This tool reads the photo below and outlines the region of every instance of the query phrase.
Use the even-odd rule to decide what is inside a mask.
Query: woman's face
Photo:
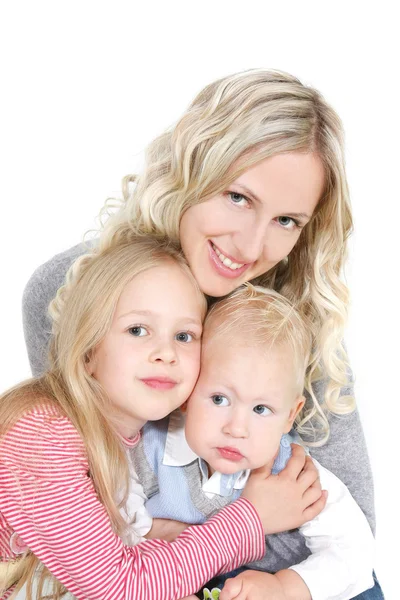
[[[264,274],[289,254],[299,238],[302,229],[311,218],[323,190],[324,182],[324,169],[319,157],[311,153],[290,152],[285,154],[279,154],[263,160],[243,173],[223,192],[190,208],[183,214],[180,224],[180,239],[184,254],[203,292],[211,296],[218,297],[226,295],[242,284]]]

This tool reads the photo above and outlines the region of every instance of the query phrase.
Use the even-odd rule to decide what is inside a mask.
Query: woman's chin
[[[209,296],[216,298],[224,297],[232,292],[248,280],[242,277],[237,279],[228,279],[210,272],[202,271],[201,275],[197,278],[195,273],[195,276],[203,293]]]

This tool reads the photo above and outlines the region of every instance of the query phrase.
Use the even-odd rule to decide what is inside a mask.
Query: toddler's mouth
[[[238,462],[244,458],[244,457],[237,449],[230,447],[219,447],[217,448],[216,448],[221,457],[234,462]]]

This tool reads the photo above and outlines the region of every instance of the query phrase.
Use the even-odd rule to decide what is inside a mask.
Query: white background
[[[34,2],[12,2],[0,18],[0,38],[2,63],[1,122],[0,331],[0,390],[30,375],[21,326],[20,302],[24,284],[37,265],[79,241],[85,231],[95,225],[95,217],[108,195],[118,192],[122,176],[134,170],[143,147],[181,114],[193,96],[207,83],[220,76],[256,66],[284,69],[321,90],[343,119],[347,136],[347,163],[355,220],[348,280],[352,293],[352,312],[346,338],[357,379],[357,397],[366,432],[375,477],[378,530],[376,570],[388,600],[399,599],[397,577],[399,533],[395,488],[399,472],[397,436],[400,395],[397,380],[399,356],[398,270],[400,226],[399,193],[399,61],[400,52],[394,2],[253,2],[205,2],[123,2],[38,0]]]

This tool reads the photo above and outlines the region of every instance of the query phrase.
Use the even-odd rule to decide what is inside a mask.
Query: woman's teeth
[[[212,245],[215,252],[220,260],[224,265],[232,270],[235,270],[244,266],[244,264],[235,263],[230,260],[230,259],[226,257],[213,245]]]

